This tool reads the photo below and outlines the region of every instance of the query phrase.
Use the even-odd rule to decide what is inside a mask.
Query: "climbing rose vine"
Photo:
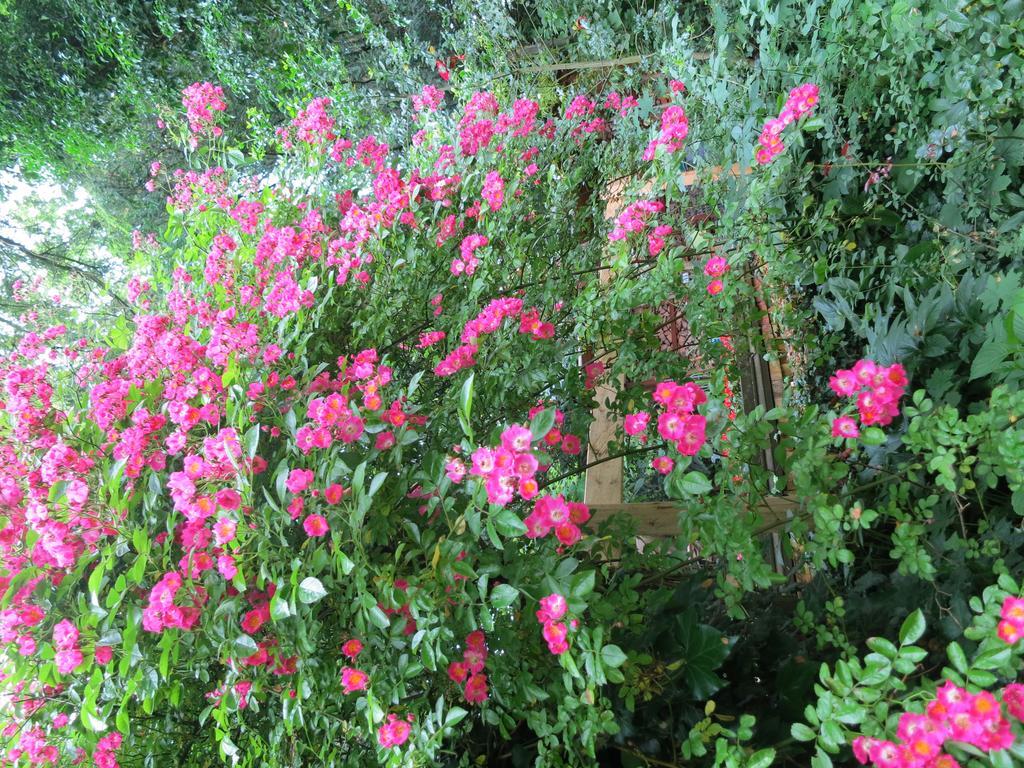
[[[411,100],[414,133],[399,153],[375,136],[346,137],[329,98],[313,99],[276,133],[282,155],[275,183],[259,182],[225,145],[230,106],[221,87],[199,82],[184,90],[184,114],[167,121],[205,166],[171,169],[154,162],[148,186],[166,197],[170,218],[166,233],[135,238],[152,256],[150,272],[126,283],[134,311],[100,338],[74,338],[64,326],[33,329],[1,363],[0,462],[0,662],[8,764],[128,766],[188,742],[197,764],[424,765],[483,728],[534,741],[542,764],[591,764],[600,745],[618,732],[611,696],[645,655],[621,650],[626,627],[644,615],[640,577],[614,568],[625,545],[580,496],[593,408],[609,387],[622,418],[613,442],[633,453],[681,507],[696,510],[718,495],[756,520],[759,496],[746,461],[760,439],[745,444],[729,381],[738,381],[737,356],[726,332],[702,340],[700,368],[650,340],[650,307],[625,305],[643,273],[653,301],[683,293],[724,325],[741,319],[729,294],[741,287],[733,256],[719,247],[700,248],[659,162],[681,153],[691,134],[682,84],[673,80],[644,117],[637,95],[577,96],[555,113],[526,97],[502,104],[493,93],[474,92],[456,115],[444,91],[428,86]],[[863,361],[834,380],[836,395],[855,399],[860,425],[885,426],[896,420],[907,380],[900,366]],[[599,194],[612,177],[599,157],[607,150],[639,162],[637,191],[607,223]],[[723,567],[749,581],[766,570],[748,526],[729,541]],[[813,110],[819,92],[806,84],[793,92],[765,147],[777,152],[779,132]],[[594,359],[596,345],[648,339],[647,353]],[[859,424],[845,413],[832,422],[833,435],[856,438]],[[878,763],[888,746],[865,742],[861,752]],[[1020,635],[1014,612],[1001,631],[1008,641]],[[1021,697],[1007,688],[1008,708]]]

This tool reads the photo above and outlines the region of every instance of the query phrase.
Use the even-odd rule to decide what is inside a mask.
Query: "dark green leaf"
[[[505,538],[509,538],[523,535],[528,531],[527,527],[516,513],[509,509],[503,509],[497,514],[492,517],[496,529],[499,534]]]
[[[490,595],[490,601],[493,606],[500,609],[510,606],[517,598],[519,593],[516,588],[508,584],[501,584],[493,588]]]
[[[236,637],[233,642],[233,651],[236,656],[243,657],[251,656],[257,652],[258,648],[257,644],[253,638],[245,633]]]
[[[793,724],[791,727],[791,735],[796,741],[807,742],[815,740],[816,736],[816,732],[806,725],[798,722]]]
[[[923,635],[926,628],[926,622],[921,610],[917,609],[906,618],[899,631],[898,638],[900,645],[906,645],[913,644]]]
[[[550,431],[554,425],[556,414],[554,408],[546,408],[535,416],[530,423],[530,429],[533,440],[538,441],[544,438]]]
[[[627,656],[618,645],[608,644],[603,647],[601,651],[601,661],[605,666],[613,668],[618,668],[627,660]]]

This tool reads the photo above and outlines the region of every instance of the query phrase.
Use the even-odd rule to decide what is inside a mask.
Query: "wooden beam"
[[[625,503],[597,503],[589,505],[592,516],[589,524],[596,525],[616,514],[625,512],[636,520],[638,536],[654,538],[675,536],[679,533],[678,517],[680,512],[679,506],[673,502],[663,502]],[[761,530],[772,528],[780,525],[793,518],[793,513],[799,506],[799,502],[794,496],[768,496],[764,503],[757,505],[756,510],[762,520]]]
[[[535,73],[551,71],[586,70],[622,67],[640,64],[644,58],[650,58],[652,54],[634,55],[612,59],[596,60],[587,60],[572,62],[562,62],[527,66],[518,68],[520,73]],[[698,61],[706,61],[711,59],[711,52],[699,51],[691,53],[691,59]],[[541,49],[525,46],[522,51],[529,54],[539,53]],[[752,65],[753,58],[735,59]]]
[[[742,167],[738,164],[734,164],[725,172],[722,166],[716,166],[711,169],[711,180],[717,180],[724,175],[736,178],[742,175],[748,175],[753,171],[752,167]],[[686,186],[691,186],[699,181],[697,169],[683,172],[683,181]]]
[[[639,64],[643,60],[642,56],[637,55],[614,59],[556,63],[527,66],[519,68],[519,73],[535,73],[551,71],[579,70],[609,68]]]
[[[598,464],[587,471],[585,478],[584,501],[590,508],[595,525],[617,513],[627,513],[637,521],[638,549],[646,539],[676,536],[679,532],[679,508],[674,502],[623,503],[623,460],[619,458]],[[749,411],[755,404],[762,404],[768,409],[774,406],[782,379],[766,364],[762,356],[764,344],[745,339],[747,350],[740,346],[741,390],[745,409]],[[594,411],[588,439],[588,464],[609,456],[608,445],[618,434],[618,424],[605,403],[613,399],[623,383],[619,381],[598,385],[596,393],[598,406]],[[796,499],[788,496],[770,497],[755,508],[762,520],[760,531],[772,531],[792,518],[798,505]],[[627,204],[624,195],[629,180],[621,179],[607,187],[602,193],[606,202],[605,219],[614,219]],[[717,166],[710,170],[711,180],[718,180],[724,176],[735,178],[751,173],[752,168],[734,164],[728,168]],[[775,551],[772,558],[778,568],[782,559],[781,538],[775,532],[769,537]],[[688,186],[701,182],[697,170],[683,172],[682,181]],[[770,444],[760,458],[760,463],[771,470],[775,470]],[[654,189],[654,182],[649,182],[636,194],[649,195]],[[600,271],[601,284],[611,280],[610,269]],[[612,352],[606,359],[615,359]]]

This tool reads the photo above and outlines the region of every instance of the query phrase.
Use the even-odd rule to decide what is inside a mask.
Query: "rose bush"
[[[278,133],[291,154],[275,184],[259,187],[224,165],[169,172],[153,166],[153,186],[166,186],[171,222],[150,280],[132,279],[128,291],[139,312],[104,343],[67,338],[60,327],[27,338],[5,366],[5,640],[10,641],[11,759],[39,763],[89,755],[98,765],[124,761],[185,738],[181,729],[208,729],[208,750],[237,762],[309,760],[338,765],[437,758],[471,730],[489,727],[507,738],[532,731],[540,758],[586,763],[615,725],[604,687],[623,680],[612,615],[639,603],[639,593],[601,587],[615,573],[576,496],[595,378],[580,371],[580,352],[607,339],[606,311],[624,318],[612,331],[650,345],[652,314],[614,308],[628,295],[597,280],[608,250],[623,283],[655,268],[664,274],[643,284],[667,297],[681,271],[702,254],[665,215],[664,201],[630,205],[609,237],[601,217],[601,192],[609,177],[599,158],[627,150],[638,160],[649,129],[658,156],[680,149],[682,105],[668,106],[658,120],[578,96],[560,116],[540,118],[538,103],[520,98],[505,109],[488,93],[475,93],[456,122],[435,113],[444,94],[428,86],[416,100],[420,126],[403,157],[369,136],[355,142],[335,135],[329,99],[315,100]],[[622,354],[605,374],[664,379],[651,396],[637,384],[622,393],[662,411],[642,448],[675,463],[667,485],[686,497],[711,488],[707,475],[687,465],[724,433],[728,420],[700,386],[668,378],[687,375],[685,359]],[[171,127],[188,147],[231,162],[218,121],[226,107],[221,89],[200,83],[185,90],[186,121]]]
[[[758,268],[750,238],[769,226],[761,203],[786,192],[820,125],[812,113],[829,95],[798,81],[779,97],[781,114],[751,116],[752,178],[712,180],[707,164],[699,169],[722,220],[691,215],[691,191],[679,183],[684,149],[705,130],[688,119],[683,84],[663,77],[645,93],[578,94],[556,109],[479,90],[452,112],[442,91],[428,86],[414,98],[415,124],[407,145],[393,149],[374,137],[340,136],[328,98],[314,99],[277,133],[284,154],[270,180],[255,180],[219,122],[230,104],[213,84],[192,85],[169,129],[192,152],[193,168],[152,170],[152,186],[167,194],[169,225],[144,274],[127,285],[136,313],[103,340],[69,337],[60,326],[33,331],[3,363],[2,548],[5,729],[10,763],[301,765],[526,763],[591,766],[604,748],[644,761],[631,715],[665,685],[697,716],[681,741],[684,757],[731,765],[767,766],[786,742],[754,739],[753,718],[723,727],[710,700],[727,682],[718,672],[738,642],[728,623],[743,619],[757,590],[787,581],[765,556],[761,502],[791,484],[799,502],[787,546],[811,572],[843,572],[866,531],[900,548],[900,568],[926,568],[908,528],[921,525],[929,504],[908,492],[876,511],[847,506],[879,481],[857,478],[859,461],[887,462],[906,483],[924,485],[935,471],[956,489],[965,476],[935,449],[933,405],[919,389],[906,404],[907,370],[891,355],[833,372],[839,401],[754,409],[733,391],[743,355],[759,347]],[[594,524],[580,493],[597,385],[614,389],[609,408],[623,419],[613,451],[649,462],[680,509],[680,537],[636,553],[628,517]],[[859,756],[885,766],[889,703],[904,700],[905,688],[877,689],[893,669],[907,676],[923,661],[917,617],[896,646],[877,643],[885,660],[837,667],[838,697],[861,685],[865,707],[839,710],[824,686],[794,738],[817,742],[816,765],[849,742]],[[962,456],[984,456],[986,487],[1020,493],[1019,432],[996,423],[996,407],[963,428]],[[697,355],[684,357],[659,341],[665,302],[681,306],[693,331]],[[1003,641],[993,668],[1007,679],[1020,667],[1020,647]],[[955,686],[995,684],[953,659]],[[699,559],[701,598],[673,580]],[[771,438],[779,440],[777,475],[758,459]],[[991,399],[1015,414],[1021,396],[996,388]],[[606,222],[606,201],[614,195],[627,202]],[[999,597],[1020,592],[1004,572]],[[995,596],[974,611],[992,620]],[[978,632],[982,656],[998,639]],[[932,761],[947,739],[928,741]],[[1004,755],[1014,740],[990,743]]]

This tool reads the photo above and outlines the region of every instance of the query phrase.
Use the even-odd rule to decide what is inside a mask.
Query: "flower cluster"
[[[590,512],[585,504],[578,502],[566,502],[562,495],[553,496],[547,495],[537,499],[533,509],[524,521],[527,527],[526,538],[542,538],[553,532],[560,543],[565,546],[571,546],[579,541],[582,536],[580,527],[590,519]]]
[[[463,155],[471,156],[488,147],[496,131],[494,119],[500,110],[497,100],[490,92],[475,92],[466,104],[463,115],[459,123],[459,145]]]
[[[768,164],[785,149],[781,136],[786,127],[810,113],[816,106],[819,96],[819,87],[812,83],[805,83],[791,90],[784,106],[777,118],[767,120],[759,137],[760,146],[756,152],[756,159],[759,164]]]
[[[695,456],[705,442],[706,418],[696,413],[696,408],[707,400],[707,396],[700,387],[691,382],[680,385],[671,380],[657,383],[653,395],[654,401],[662,407],[657,423],[658,433],[663,439],[674,443],[677,451],[684,456]]]
[[[709,258],[704,267],[704,274],[709,277],[712,278],[707,287],[707,292],[714,296],[721,292],[724,288],[724,283],[721,278],[730,269],[727,261],[723,256],[715,255]]]
[[[484,672],[487,655],[486,638],[482,631],[476,630],[465,637],[465,648],[462,661],[456,661],[451,663],[448,668],[449,679],[460,685],[464,684],[463,691],[465,700],[470,703],[481,703],[487,700],[489,696],[487,676]]]
[[[115,752],[121,747],[122,741],[122,735],[118,732],[113,732],[100,738],[97,743],[92,756],[96,768],[118,768],[119,765],[116,759]]]
[[[284,149],[293,149],[295,140],[315,147],[333,142],[337,137],[334,132],[335,120],[328,113],[328,109],[332,102],[330,97],[321,97],[312,100],[306,107],[300,110],[289,127],[282,127],[277,130],[277,135],[281,138]]]
[[[185,108],[188,126],[193,135],[189,141],[194,149],[198,144],[198,137],[202,135],[210,135],[217,137],[222,136],[223,130],[217,123],[217,116],[213,113],[226,111],[227,105],[224,98],[223,89],[208,82],[196,82],[182,90],[182,104]]]
[[[1002,692],[1002,700],[1009,714],[1020,721],[1024,721],[1024,685],[1015,683],[1006,686]]]
[[[605,118],[593,116],[597,105],[585,95],[581,94],[575,97],[567,109],[564,116],[566,121],[579,120],[570,132],[579,142],[583,134],[599,133],[606,128]]]
[[[506,319],[520,318],[519,333],[528,334],[535,340],[550,339],[554,334],[553,323],[541,321],[539,312],[536,308],[524,309],[522,300],[517,298],[502,298],[492,300],[476,317],[468,321],[464,326],[460,336],[461,345],[453,350],[435,366],[434,373],[439,376],[450,376],[463,369],[473,366],[478,348],[477,343],[480,336],[495,333]],[[435,341],[442,337],[434,337]]]
[[[951,755],[943,752],[944,743],[954,741],[986,751],[1005,750],[1014,744],[1014,737],[1009,721],[1003,717],[1000,702],[988,690],[973,694],[948,681],[935,692],[937,697],[928,703],[924,714],[905,712],[899,718],[896,741],[882,740],[860,736],[853,741],[854,756],[862,765],[870,762],[877,768],[958,768],[959,764]],[[1019,718],[1022,713],[1019,707],[1022,686],[1010,686],[1003,693],[1012,714]]]
[[[390,713],[385,722],[378,730],[377,738],[380,746],[384,748],[400,747],[409,739],[411,732],[411,723],[415,721],[414,715],[409,713],[404,720],[399,718],[396,714]]]
[[[369,684],[369,675],[364,671],[348,666],[344,666],[341,672],[341,683],[344,694],[349,694],[357,691],[366,690]]]
[[[465,237],[460,244],[460,255],[452,260],[450,268],[451,273],[456,276],[474,274],[479,263],[479,259],[474,254],[477,249],[488,245],[489,239],[483,235],[475,233]]]
[[[644,410],[639,412],[626,414],[624,421],[623,428],[626,434],[632,436],[640,436],[641,442],[646,442],[647,437],[645,433],[649,424],[650,414]]]
[[[189,606],[176,605],[174,601],[183,584],[183,579],[180,573],[173,571],[164,574],[158,582],[150,589],[149,601],[142,614],[142,626],[147,632],[160,633],[166,628],[176,628],[184,630],[191,630],[199,620],[201,605],[205,598],[205,594],[199,586],[194,587],[199,598],[196,604]]]
[[[615,91],[607,93],[603,106],[605,109],[618,112],[620,116],[624,117],[631,111],[639,106],[639,102],[635,95],[630,94],[622,95]]]
[[[534,130],[538,113],[540,108],[538,102],[528,99],[515,99],[511,112],[503,112],[497,117],[496,130],[500,133],[511,132],[512,137],[526,137]]]
[[[56,651],[55,659],[59,674],[68,674],[82,664],[83,656],[78,646],[79,633],[76,627],[65,618],[55,626],[53,632],[53,644]]]
[[[489,503],[504,506],[511,502],[517,493],[524,499],[532,499],[537,493],[539,487],[535,477],[540,463],[531,451],[532,434],[529,428],[514,423],[502,432],[500,446],[496,448],[480,447],[473,452],[470,473],[484,479]]]
[[[442,515],[477,489],[432,488],[424,460],[449,434],[402,434],[403,427],[426,422],[405,399],[414,397],[415,384],[388,396],[392,373],[372,348],[339,358],[336,370],[321,361],[327,351],[377,332],[363,312],[372,313],[377,290],[338,313],[337,297],[374,285],[373,263],[388,264],[380,292],[402,284],[390,243],[422,235],[429,256],[452,261],[452,274],[474,275],[488,240],[482,231],[506,244],[504,223],[550,216],[546,195],[529,195],[534,184],[562,184],[562,175],[541,173],[547,140],[604,131],[612,109],[624,115],[637,108],[637,97],[611,94],[601,108],[584,95],[572,102],[565,127],[557,118],[540,125],[538,102],[521,98],[503,112],[492,94],[478,93],[469,101],[457,141],[438,147],[433,167],[392,159],[388,145],[371,136],[355,141],[337,137],[330,98],[313,99],[280,134],[285,146],[335,162],[328,174],[340,184],[335,195],[309,195],[289,181],[264,187],[224,169],[151,172],[169,185],[175,228],[201,224],[198,246],[164,254],[174,278],[128,283],[129,297],[143,310],[105,346],[54,341],[67,331],[58,327],[27,336],[1,363],[0,592],[9,594],[0,616],[0,639],[6,659],[37,654],[49,609],[81,611],[85,603],[69,601],[90,567],[111,615],[100,629],[88,615],[56,624],[51,645],[17,672],[53,658],[60,675],[120,677],[116,668],[94,669],[113,660],[113,650],[91,636],[131,625],[140,609],[144,631],[165,635],[125,649],[125,665],[154,667],[161,652],[209,682],[207,699],[273,714],[277,695],[312,702],[329,699],[356,713],[367,709],[358,692],[373,690],[383,707],[402,699],[388,665],[415,634],[426,596],[451,588],[444,614],[456,622],[470,602],[450,581],[449,556],[469,567],[476,554],[461,530],[438,540],[432,569],[417,568],[414,587],[396,577],[375,605],[395,626],[358,623],[377,659],[366,660],[361,639],[347,639],[323,692],[304,676],[292,683],[266,679],[295,674],[310,645],[302,641],[305,621],[272,621],[271,606],[297,548],[311,558],[313,574],[332,558],[360,574],[393,540],[416,506],[402,499],[430,499],[420,510]],[[444,470],[454,483],[471,474],[495,506],[520,498],[532,502],[525,528],[534,551],[574,546],[591,516],[587,506],[540,492],[538,478],[555,449],[574,456],[584,448],[555,409],[554,426],[542,435],[515,423],[492,445],[449,460]],[[526,270],[513,282],[501,278],[505,263],[482,269],[503,295],[464,325],[457,349],[434,370],[443,377],[471,364],[481,339],[512,320],[530,340],[550,339],[572,315],[557,299],[580,275],[538,290]],[[666,381],[654,395],[665,413],[630,413],[624,429],[644,441],[653,425],[684,454],[695,454],[704,440],[703,391]],[[463,655],[447,670],[470,704],[488,701],[496,664],[509,671],[509,654],[489,657],[488,638],[478,630],[465,638]],[[672,228],[657,223],[664,204],[639,200],[620,215],[610,239],[644,238],[650,255],[661,253]],[[441,315],[444,290],[455,317],[486,288],[431,271],[438,284],[417,283],[425,315]],[[206,82],[185,90],[190,132],[216,136],[225,106],[221,90]],[[537,617],[550,653],[565,654],[576,625],[561,594],[541,599]],[[350,742],[356,750],[374,737],[383,748],[401,747],[412,739],[413,715],[380,713],[371,702],[373,726]],[[70,742],[51,753],[47,733],[26,720],[4,737],[20,736],[18,764],[74,759]],[[68,680],[65,685],[26,687],[59,730],[69,724],[66,693],[79,694],[84,680]],[[678,153],[689,130],[683,107],[666,108],[655,145]],[[351,477],[354,512],[367,513],[351,563],[333,544],[349,540],[350,516],[338,513]],[[121,736],[96,737],[73,726],[97,766],[113,767]],[[445,94],[429,85],[412,102],[418,112],[436,111]],[[68,376],[83,392],[81,412],[47,368]],[[96,712],[108,718],[118,686],[103,684]],[[422,350],[456,334],[447,325],[419,336]],[[368,593],[358,603],[333,606],[350,617],[373,606]],[[303,602],[290,606],[315,625],[325,614]],[[598,362],[586,366],[586,386],[595,387],[605,372]],[[411,334],[388,331],[388,344],[407,351]],[[140,691],[145,707],[166,700],[159,689]],[[440,738],[425,733],[419,747],[437,747]],[[501,397],[486,404],[492,415],[508,404]],[[370,471],[369,491],[352,475]],[[272,479],[259,478],[270,461],[277,468]],[[188,650],[207,646],[218,651],[189,656]],[[30,702],[12,702],[29,717]],[[360,724],[344,711],[339,722]],[[444,386],[425,394],[431,403]]]
[[[444,100],[444,91],[432,85],[425,85],[419,94],[415,94],[411,98],[415,112],[429,112],[436,111]]]
[[[628,205],[616,219],[615,225],[607,238],[612,242],[626,239],[632,234],[642,232],[648,227],[648,218],[664,210],[664,204],[658,201],[646,200],[641,200]],[[656,256],[664,247],[666,238],[672,231],[671,226],[655,224],[648,233],[648,251],[651,256]]]
[[[868,359],[861,359],[849,370],[839,370],[829,379],[830,388],[841,397],[855,397],[860,420],[865,425],[888,426],[899,414],[899,401],[905,392],[907,377],[903,366],[897,363],[887,366],[881,366]],[[859,436],[859,428],[856,420],[848,416],[841,416],[834,420],[832,426],[832,435],[836,437],[855,438]]]
[[[230,202],[222,197],[227,188],[227,178],[225,168],[218,166],[206,169],[202,173],[192,170],[176,169],[173,173],[174,185],[166,202],[180,212],[193,208],[204,210],[207,204],[205,200],[218,200],[222,202]]]
[[[391,380],[391,369],[385,365],[377,366],[378,356],[375,349],[361,350],[350,362],[344,356],[337,361],[342,371],[328,386],[338,390],[326,396],[311,399],[307,411],[308,422],[296,431],[296,444],[305,455],[315,448],[327,449],[336,441],[348,444],[358,441],[365,433],[365,422],[350,400],[348,387],[353,386],[362,393],[362,406],[368,410],[377,412],[384,406],[380,392]]]
[[[997,634],[1001,639],[1010,644],[1014,644],[1024,636],[1024,598],[1007,597],[1002,606],[1001,613],[1001,619],[997,628]]]
[[[486,176],[481,195],[492,211],[499,211],[503,204],[505,187],[503,179],[497,171],[490,171]]]
[[[418,341],[416,347],[420,349],[426,349],[445,339],[447,334],[443,331],[431,331],[421,333]]]
[[[234,694],[239,710],[243,710],[247,708],[249,704],[249,698],[252,688],[252,682],[247,680],[243,680],[237,682],[231,686],[230,691]],[[225,694],[228,690],[226,686],[221,686],[216,689],[206,693],[205,698],[210,701],[216,706],[220,704]]]
[[[671,473],[675,465],[675,460],[666,455],[660,455],[653,458],[651,462],[651,467],[660,474],[667,475]]]
[[[540,607],[536,614],[538,620],[542,625],[543,636],[551,653],[559,656],[568,650],[568,627],[562,620],[567,612],[568,606],[566,599],[561,594],[553,593],[539,600]]]
[[[649,143],[643,155],[644,161],[649,161],[654,159],[658,147],[664,147],[666,153],[673,153],[682,148],[684,141],[688,134],[688,120],[683,107],[676,105],[671,105],[662,112],[660,131],[658,137]]]

